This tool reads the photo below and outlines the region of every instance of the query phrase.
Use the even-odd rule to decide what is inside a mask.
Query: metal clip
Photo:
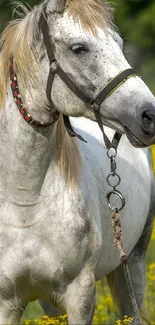
[[[113,187],[113,189],[119,185],[121,181],[121,177],[116,173],[113,173],[113,172],[109,174],[106,179],[107,183],[110,187]],[[112,181],[113,178],[113,183]],[[114,182],[115,180],[115,184]],[[114,179],[115,178],[117,179]]]
[[[112,190],[114,191],[109,192],[106,197],[107,198],[108,206],[112,211],[113,211],[115,208],[118,213],[120,211],[124,208],[125,204],[125,199],[121,192],[117,190]],[[112,206],[110,200],[112,194],[115,195],[116,195],[120,198],[121,202],[121,203],[120,207]]]
[[[117,166],[115,158],[116,158],[117,154],[117,149],[114,147],[112,147],[107,150],[107,155],[110,160],[110,164],[111,172],[107,177],[106,180],[108,185],[114,189],[108,193],[106,197],[107,199],[107,203],[109,208],[113,211],[114,209],[118,212],[122,210],[125,205],[125,199],[121,192],[115,188],[118,187],[120,185],[121,179],[120,174],[119,176],[116,172]],[[121,203],[119,207],[115,206],[112,206],[110,201],[112,194],[116,196],[118,196],[121,201]]]
[[[50,62],[50,70],[53,70],[51,71],[56,72],[57,68],[58,68],[58,64],[56,60],[54,58],[53,61]]]
[[[100,105],[98,104],[94,101],[94,103],[92,105],[93,110],[96,112],[100,111]]]
[[[114,159],[117,155],[117,149],[113,146],[112,146],[107,150],[107,154],[108,158],[112,159],[110,158],[114,157]]]
[[[110,160],[111,166],[111,174],[112,172],[115,176],[116,167],[116,163],[115,158],[113,155]]]

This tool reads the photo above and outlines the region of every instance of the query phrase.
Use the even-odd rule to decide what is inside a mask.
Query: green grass
[[[24,314],[21,320],[22,325],[24,321],[28,319],[34,319],[39,318],[44,315],[45,315],[41,307],[37,301],[34,302],[29,304],[28,305],[25,310]]]

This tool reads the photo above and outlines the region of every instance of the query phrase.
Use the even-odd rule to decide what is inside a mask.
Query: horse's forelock
[[[97,26],[98,27],[102,29],[106,27],[113,27],[113,10],[106,0],[61,0],[66,2],[65,3],[64,5],[69,14],[76,20],[80,22],[83,27],[84,28],[94,33],[95,35],[96,31]]]
[[[112,8],[107,1],[108,0],[45,0],[44,3],[44,7],[48,7],[46,8],[51,12],[57,12],[62,13],[66,10],[75,20],[80,22],[84,29],[91,31],[94,35],[96,32],[96,28],[98,27],[102,29],[106,27],[106,26],[109,27],[109,25],[112,29],[114,25],[113,22],[113,10]]]

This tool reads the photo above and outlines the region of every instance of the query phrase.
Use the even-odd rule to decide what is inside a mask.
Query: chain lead
[[[117,149],[114,147],[112,147],[107,150],[107,155],[110,160],[110,167],[111,173],[109,174],[108,175],[106,179],[107,183],[111,188],[112,186],[112,191],[109,192],[106,197],[107,199],[108,207],[113,211],[115,208],[119,213],[120,209],[121,211],[125,205],[125,199],[121,192],[120,191],[116,189],[119,185],[121,181],[121,179],[120,175],[116,173],[117,167],[116,161],[117,153]],[[120,198],[121,202],[121,206],[120,207],[116,206],[112,206],[110,200],[112,195],[114,195]]]
[[[135,315],[137,325],[142,325],[142,321],[139,312],[134,292],[131,280],[127,261],[127,257],[125,253],[124,254],[123,245],[122,234],[121,221],[119,211],[122,210],[125,205],[125,199],[121,192],[120,191],[116,189],[119,185],[121,181],[121,179],[120,175],[116,173],[117,168],[116,159],[115,161],[117,154],[117,149],[114,147],[111,148],[107,150],[107,155],[110,160],[110,168],[111,172],[110,173],[107,177],[107,183],[111,188],[112,186],[112,191],[109,192],[106,197],[107,199],[108,206],[112,211],[112,220],[114,239],[114,245],[119,249],[120,253],[120,262],[122,266],[123,267],[129,294],[132,304]],[[121,201],[121,205],[120,207],[116,206],[112,206],[110,200],[112,195],[119,197]],[[113,178],[113,183],[112,181]]]

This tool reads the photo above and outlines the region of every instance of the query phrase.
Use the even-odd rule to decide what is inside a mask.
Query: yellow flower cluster
[[[133,318],[131,317],[127,317],[129,316],[125,315],[123,320],[121,321],[122,320],[117,320],[116,323],[116,325],[124,325],[122,324],[127,325],[132,324]]]
[[[63,315],[65,316],[54,317],[42,316],[41,319],[26,320],[24,323],[24,325],[66,325],[68,324],[67,319],[67,315]]]
[[[67,319],[67,315],[63,315],[65,316],[55,317],[42,316],[41,319],[28,320],[24,322],[24,325],[66,325],[68,324]],[[123,320],[118,320],[116,321],[116,325],[127,325],[132,324],[132,320],[134,319],[125,315]]]

